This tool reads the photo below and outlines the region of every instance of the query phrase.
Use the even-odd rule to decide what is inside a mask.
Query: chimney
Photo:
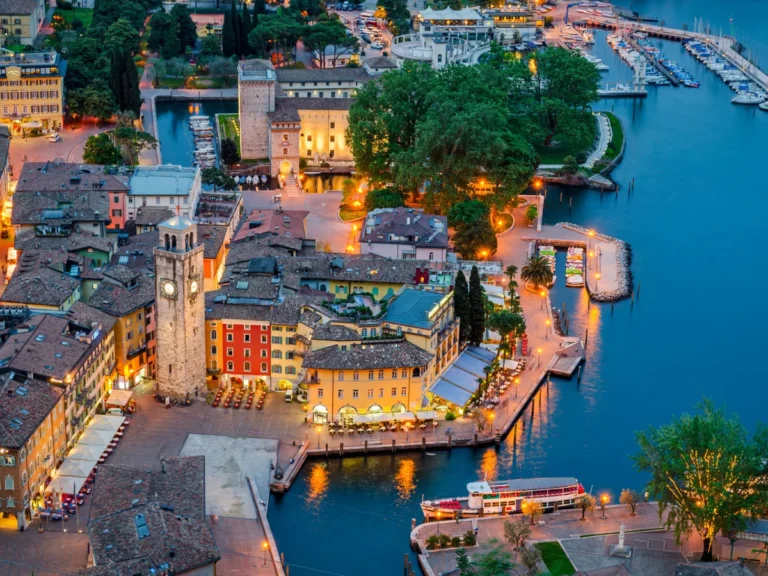
[[[165,459],[162,459],[161,462],[161,469],[163,474],[167,473],[166,472],[166,464]]]

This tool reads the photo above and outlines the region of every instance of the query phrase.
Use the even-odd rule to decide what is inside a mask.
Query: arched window
[[[267,367],[267,363],[261,363],[261,371],[262,373],[266,373],[268,371]]]
[[[170,247],[170,242],[169,235],[166,233],[164,237],[164,245],[166,250],[168,250]]]
[[[171,237],[171,249],[172,251],[176,251],[177,247],[176,237],[175,235]]]
[[[210,338],[213,340],[217,339],[217,331],[215,330],[211,330],[211,333]]]
[[[189,236],[185,234],[184,237],[185,252],[187,250],[189,250]]]
[[[376,328],[372,328],[371,331],[371,337],[376,337],[377,335],[377,330]]]
[[[11,475],[6,475],[5,480],[5,489],[8,490],[14,490],[14,479]]]
[[[217,354],[217,347],[218,346],[214,345],[212,346],[211,347],[211,354],[213,355]]]
[[[251,370],[251,363],[247,361],[245,362],[244,363],[244,372],[250,372]]]
[[[194,247],[194,239],[193,232],[190,232],[189,237],[189,242],[190,248]]]
[[[368,409],[367,413],[370,414],[379,414],[383,412],[382,408],[379,404],[375,404],[371,406]]]
[[[438,63],[442,63],[442,54],[438,54],[438,58],[437,61]]]
[[[391,409],[392,414],[393,413],[397,413],[404,412],[406,411],[404,404],[400,403],[396,403],[398,404],[393,405]]]
[[[312,415],[313,413],[313,419],[314,423],[318,424],[322,424],[328,422],[328,410],[325,406],[321,405],[317,405],[313,410]]]
[[[217,360],[212,360],[211,363],[211,368],[212,370],[216,370],[218,369]]]
[[[413,367],[412,375],[413,377],[417,377],[421,375],[421,370],[419,367],[415,367],[414,369]]]
[[[398,336],[402,336],[402,329],[399,325],[396,330],[397,337]]]
[[[234,371],[234,364],[232,361],[228,361],[227,364],[227,370],[230,372]]]
[[[368,332],[367,328],[363,328],[362,331],[362,337],[365,338],[368,336]]]

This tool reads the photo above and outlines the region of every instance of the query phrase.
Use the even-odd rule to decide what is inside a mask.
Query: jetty
[[[662,74],[670,83],[674,87],[680,87],[680,81],[668,70],[663,66],[644,49],[631,35],[628,35],[624,38],[631,47],[644,56],[645,59],[652,64],[654,68]]]

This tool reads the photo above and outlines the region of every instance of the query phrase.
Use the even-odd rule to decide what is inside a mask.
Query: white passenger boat
[[[752,92],[742,92],[732,99],[731,102],[735,104],[753,105],[757,105],[762,103],[766,100],[766,96],[764,93]]]
[[[546,510],[574,506],[580,496],[586,492],[576,478],[568,477],[555,477],[553,478],[538,478],[491,482],[485,481],[470,482],[467,486],[468,496],[436,500],[422,501],[421,506],[426,520],[455,518],[466,516],[485,516],[518,513],[523,511],[523,502],[528,501],[536,501]]]

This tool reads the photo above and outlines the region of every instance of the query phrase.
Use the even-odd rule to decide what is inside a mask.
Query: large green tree
[[[122,164],[122,156],[118,148],[113,144],[109,135],[102,133],[88,138],[84,147],[83,159],[86,163],[102,165],[115,165]]]
[[[546,287],[553,283],[554,273],[547,260],[541,256],[532,256],[522,268],[520,276],[523,281],[532,285],[536,289],[542,286]]]
[[[274,51],[278,57],[278,63],[282,65],[295,57],[296,44],[298,40],[304,33],[305,27],[287,14],[280,12],[274,15],[266,15],[259,20],[259,24],[252,30],[248,37],[248,44],[257,56],[268,58]]]
[[[69,92],[85,89],[98,80],[102,80],[108,76],[110,63],[110,53],[104,50],[104,46],[102,42],[96,39],[88,37],[77,38],[69,47],[66,54],[67,60],[67,69],[65,79],[65,84]],[[68,103],[70,98],[68,93]]]
[[[470,273],[469,290],[470,322],[470,330],[469,339],[470,343],[476,346],[483,342],[485,329],[485,311],[484,300],[485,298],[477,266],[473,266]]]
[[[103,80],[98,80],[83,89],[73,90],[68,93],[68,105],[71,112],[83,116],[92,116],[101,121],[105,121],[112,117],[116,109],[116,105],[113,93]]]
[[[116,105],[118,110],[129,110],[138,116],[142,102],[140,92],[138,76],[138,72],[130,50],[126,49],[121,50],[115,49],[112,54],[112,58],[110,66],[110,87],[115,98]]]
[[[390,188],[371,190],[367,192],[364,203],[366,211],[369,212],[378,208],[394,208],[404,206],[404,200],[402,195],[396,190]]]
[[[139,46],[139,33],[127,19],[119,19],[107,29],[104,40],[104,47],[110,51],[127,49],[131,54],[137,53]]]
[[[138,156],[141,150],[155,148],[159,142],[153,136],[147,133],[128,126],[115,128],[114,132],[116,141],[125,148],[130,160],[131,165],[136,165],[138,161]]]
[[[359,45],[357,38],[346,34],[346,28],[337,16],[332,17],[322,17],[313,25],[306,28],[303,37],[304,46],[311,51],[318,51],[320,68],[331,67],[336,67],[336,62],[339,57],[353,52]]]
[[[759,423],[754,434],[750,435],[735,415],[727,415],[723,409],[716,408],[711,400],[703,400],[694,415],[685,414],[670,424],[638,433],[637,438],[640,449],[634,460],[639,470],[651,474],[647,489],[659,503],[659,514],[668,529],[674,529],[678,544],[695,529],[703,541],[702,561],[713,561],[713,545],[717,534],[741,530],[752,520],[765,516],[768,510],[768,428]]]
[[[206,56],[222,56],[221,40],[214,34],[208,34],[201,40],[201,55]]]
[[[170,16],[179,25],[179,39],[182,53],[187,46],[194,48],[197,40],[197,35],[196,26],[193,21],[186,5],[182,4],[175,4],[170,12]]]
[[[460,319],[459,340],[463,343],[469,340],[470,336],[470,321],[471,315],[469,299],[469,289],[464,272],[460,270],[456,276],[454,291],[454,310],[455,316]]]
[[[149,25],[151,29],[148,40],[148,46],[151,50],[159,52],[162,48],[169,33],[170,33],[173,22],[171,15],[165,12],[158,12],[152,16]]]
[[[377,0],[377,7],[382,8],[385,12],[388,25],[394,34],[406,34],[410,29],[410,12],[408,8],[406,0]]]
[[[236,20],[233,24],[233,20],[231,12],[226,12],[224,15],[224,20],[222,30],[222,49],[224,56],[229,57],[237,54],[237,44],[234,27]]]
[[[490,210],[487,205],[480,201],[472,199],[459,202],[453,205],[448,213],[449,225],[453,227],[455,232],[452,238],[456,250],[466,259],[484,258],[496,252],[497,246],[497,240],[490,218]]]
[[[500,310],[492,313],[488,319],[488,326],[499,333],[501,337],[501,343],[506,345],[510,336],[520,335],[524,333],[526,326],[525,321],[522,315],[514,313],[508,310]]]

